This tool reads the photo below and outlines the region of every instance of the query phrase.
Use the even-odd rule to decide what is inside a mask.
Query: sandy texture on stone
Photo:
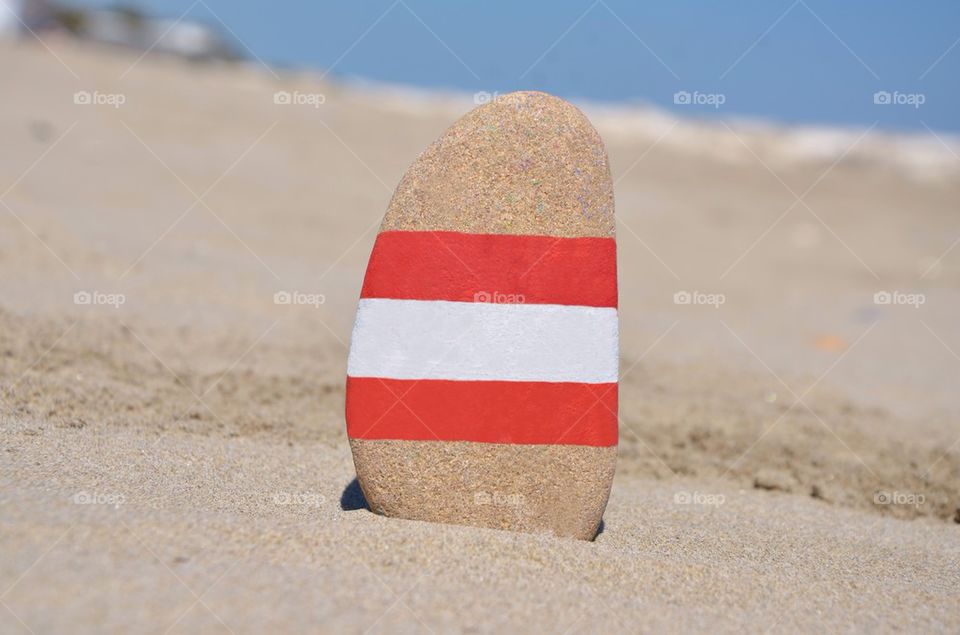
[[[606,151],[596,130],[576,107],[561,99],[539,92],[516,92],[499,96],[465,115],[420,155],[400,181],[380,230],[441,230],[477,233],[533,234],[570,237],[615,235],[613,188]]]
[[[125,76],[136,56],[81,49],[50,38],[51,49],[82,78],[78,81],[40,44],[0,48],[1,191],[0,221],[0,629],[3,633],[522,632],[957,632],[960,628],[960,526],[955,524],[960,478],[957,379],[959,350],[960,252],[956,248],[933,266],[960,234],[960,180],[915,176],[863,157],[876,131],[825,175],[834,158],[791,164],[764,150],[796,142],[777,130],[735,132],[797,193],[817,183],[804,199],[837,237],[800,204],[776,222],[796,200],[724,126],[711,127],[708,146],[687,122],[666,134],[641,114],[630,127],[596,117],[617,182],[621,300],[621,435],[616,476],[600,534],[594,542],[387,518],[364,509],[342,420],[346,349],[367,256],[395,185],[416,155],[474,104],[401,100],[242,69],[146,58]],[[124,91],[128,103],[119,110],[76,107],[74,91]],[[924,292],[924,306],[877,306],[872,295],[883,288]],[[276,106],[277,90],[326,93],[323,108]],[[79,289],[127,294],[120,308],[73,304]],[[674,304],[681,290],[726,293],[722,307]],[[325,294],[320,306],[274,304],[280,290]],[[925,495],[922,504],[877,504],[877,492]],[[734,160],[719,159],[715,149],[740,149]]]
[[[401,518],[487,527],[591,540],[596,535],[609,494],[616,463],[617,448],[570,445],[514,445],[459,442],[373,440],[351,439],[350,443],[362,489],[371,510]]]

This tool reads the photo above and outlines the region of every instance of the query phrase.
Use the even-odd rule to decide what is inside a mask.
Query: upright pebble
[[[371,509],[388,516],[593,539],[610,493],[617,453],[618,363],[617,277],[613,186],[602,140],[583,114],[569,103],[541,92],[517,92],[499,97],[462,117],[423,153],[406,172],[390,202],[367,267],[349,353],[346,404],[347,430],[359,482]]]

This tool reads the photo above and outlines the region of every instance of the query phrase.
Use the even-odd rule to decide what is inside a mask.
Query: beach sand
[[[44,38],[48,45],[0,43],[0,139],[0,615],[0,632],[541,632],[681,630],[771,632],[842,630],[956,632],[960,626],[960,406],[958,402],[960,279],[960,165],[896,151],[908,143],[877,132],[848,134],[838,149],[794,152],[799,132],[731,123],[663,122],[663,115],[586,108],[610,152],[618,219],[622,346],[619,463],[601,534],[592,542],[382,518],[362,507],[342,418],[346,350],[366,259],[393,189],[414,157],[474,103],[468,98],[345,86],[304,75],[273,75],[262,66],[195,65]],[[124,97],[122,106],[73,103],[77,91]],[[325,97],[322,105],[273,103],[276,91]],[[877,304],[874,293],[922,294],[923,304]],[[302,293],[303,304],[275,304],[277,292]]]

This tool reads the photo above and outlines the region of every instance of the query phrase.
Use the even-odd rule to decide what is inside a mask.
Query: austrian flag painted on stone
[[[352,438],[499,443],[611,446],[617,443],[617,402],[618,338],[615,241],[610,238],[574,238],[443,232],[388,231],[378,235],[363,286],[348,364],[347,434]]]
[[[618,342],[617,279],[612,182],[602,141],[581,112],[564,101],[542,93],[524,92],[505,95],[468,113],[431,145],[406,172],[391,200],[372,251],[360,295],[348,361],[346,389],[347,431],[359,482],[371,510],[388,516],[593,539],[597,531],[613,481],[618,439]]]

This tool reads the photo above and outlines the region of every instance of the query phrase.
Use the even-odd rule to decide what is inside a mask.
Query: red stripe
[[[361,297],[424,300],[517,302],[608,307],[617,307],[616,243],[614,239],[594,237],[568,238],[541,236],[420,231],[387,231],[379,234],[369,261]]]
[[[346,393],[347,437],[358,439],[382,439],[432,441],[467,441],[487,443],[588,445],[605,447],[617,444],[617,384],[483,381],[413,380],[348,377]]]

